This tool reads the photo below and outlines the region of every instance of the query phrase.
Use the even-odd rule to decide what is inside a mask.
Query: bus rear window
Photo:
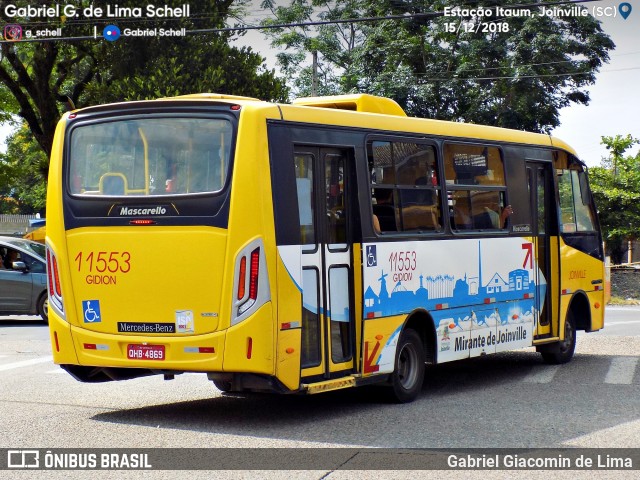
[[[222,190],[229,169],[232,133],[232,125],[229,120],[217,118],[156,117],[120,120],[76,126],[71,132],[68,171],[68,190],[72,195],[113,196],[148,196],[211,193]]]

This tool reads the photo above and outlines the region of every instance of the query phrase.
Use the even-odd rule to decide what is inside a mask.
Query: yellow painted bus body
[[[57,264],[58,281],[50,272],[50,291],[59,285],[62,308],[50,301],[49,319],[54,362],[63,365],[102,369],[113,379],[134,377],[136,369],[155,373],[208,372],[212,379],[226,379],[225,374],[248,374],[275,379],[279,391],[321,391],[355,385],[359,379],[374,378],[380,371],[381,356],[385,345],[395,349],[398,334],[408,321],[408,314],[367,319],[363,313],[363,247],[359,242],[353,243],[354,347],[352,363],[345,363],[347,374],[306,383],[302,377],[322,374],[323,369],[301,368],[301,293],[276,246],[274,215],[283,214],[274,211],[267,124],[271,121],[293,124],[353,128],[381,132],[479,140],[558,149],[576,155],[567,145],[548,136],[490,127],[403,117],[394,106],[388,113],[360,111],[343,110],[338,97],[319,104],[317,99],[298,105],[276,105],[251,99],[218,95],[195,95],[182,98],[143,102],[139,105],[171,109],[175,100],[205,108],[208,101],[216,105],[236,105],[241,109],[237,129],[227,227],[158,225],[94,226],[69,229],[65,227],[63,188],[67,131],[71,117],[82,117],[82,110],[66,115],[59,123],[52,150],[47,207],[47,246]],[[550,240],[559,250],[559,260],[552,264],[552,276],[561,282],[556,287],[562,294],[552,296],[553,313],[547,337],[531,343],[546,344],[564,339],[564,319],[576,292],[586,295],[591,320],[588,331],[603,328],[604,310],[603,287],[604,263],[569,246],[558,235]],[[263,251],[269,291],[267,300],[247,318],[233,325],[235,293],[234,288],[238,256],[250,243],[259,240]],[[116,323],[182,324],[182,332],[119,332]],[[131,359],[126,355],[129,345],[164,345],[164,359]],[[100,300],[100,321],[86,321],[89,313],[93,318],[92,300]],[[364,109],[376,105],[374,97],[368,97]],[[321,349],[326,350],[326,333],[323,329]],[[428,319],[431,312],[416,312]]]

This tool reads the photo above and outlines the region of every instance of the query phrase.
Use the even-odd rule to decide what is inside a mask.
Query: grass
[[[609,305],[640,305],[640,300],[631,298],[625,298],[617,296],[612,296],[608,304]]]

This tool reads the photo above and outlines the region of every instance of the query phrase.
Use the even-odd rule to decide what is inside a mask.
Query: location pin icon
[[[618,8],[621,15],[625,20],[628,18],[632,10],[632,5],[629,3],[625,2],[620,4]]]

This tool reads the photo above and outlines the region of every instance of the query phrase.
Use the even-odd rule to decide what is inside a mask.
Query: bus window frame
[[[408,134],[406,136],[375,133],[364,135],[364,159],[367,170],[366,174],[368,206],[368,222],[375,239],[422,238],[427,237],[442,236],[446,234],[446,223],[444,219],[446,211],[444,207],[445,196],[443,197],[444,188],[443,184],[444,176],[440,143],[436,139],[416,136]],[[415,230],[385,231],[377,232],[373,226],[373,189],[389,189],[393,191],[394,203],[396,206],[397,192],[401,190],[413,190],[406,188],[410,185],[399,184],[397,180],[397,173],[394,169],[394,184],[384,183],[373,184],[371,174],[370,161],[373,157],[372,148],[373,142],[406,143],[414,143],[418,145],[427,146],[433,149],[437,171],[437,186],[429,188],[423,187],[415,190],[433,191],[438,201],[437,205],[440,221],[440,228],[431,230]],[[395,170],[395,163],[393,164]]]
[[[559,234],[567,245],[600,260],[604,260],[604,255],[602,233],[597,207],[590,183],[587,165],[579,159],[573,154],[560,148],[554,148],[553,155],[554,186],[557,203],[558,227]],[[576,225],[576,231],[573,232],[565,231],[563,227],[562,214],[562,209],[558,173],[565,170],[569,171],[573,170],[579,173],[584,173],[584,184],[587,188],[591,197],[588,207],[591,211],[593,227],[593,230],[578,230]],[[566,155],[566,165],[561,165],[560,154]],[[583,183],[579,182],[580,189]],[[571,169],[572,166],[579,167]]]
[[[231,180],[237,143],[238,123],[238,115],[233,112],[218,111],[212,110],[205,111],[201,108],[194,110],[170,106],[150,112],[145,109],[137,109],[113,115],[98,114],[76,119],[72,119],[70,125],[66,128],[64,141],[62,178],[64,195],[76,201],[112,201],[116,198],[120,201],[128,200],[137,203],[156,203],[165,201],[169,199],[191,199],[207,197],[218,197],[226,195],[232,184]],[[77,128],[93,125],[140,119],[146,120],[156,118],[160,119],[179,118],[192,119],[196,118],[225,120],[229,122],[231,129],[228,163],[223,185],[217,190],[209,192],[179,193],[169,193],[154,195],[113,195],[72,193],[71,188],[71,157],[72,135]]]
[[[511,145],[507,142],[495,143],[485,141],[480,143],[464,139],[447,138],[442,141],[441,145],[442,175],[444,178],[443,190],[448,204],[449,200],[449,194],[458,191],[476,191],[499,192],[503,195],[503,199],[504,203],[503,208],[510,204],[509,193],[509,180],[508,169],[506,165],[506,156],[503,147],[505,145]],[[456,145],[497,149],[502,166],[502,170],[504,181],[504,185],[483,185],[461,184],[449,184],[446,175],[446,156],[445,149],[447,145]],[[511,233],[511,229],[505,222],[505,226],[501,228],[477,228],[461,229],[455,228],[451,219],[452,216],[447,204],[447,221],[449,226],[449,230],[453,236],[481,236],[485,235],[498,236],[506,236]]]

